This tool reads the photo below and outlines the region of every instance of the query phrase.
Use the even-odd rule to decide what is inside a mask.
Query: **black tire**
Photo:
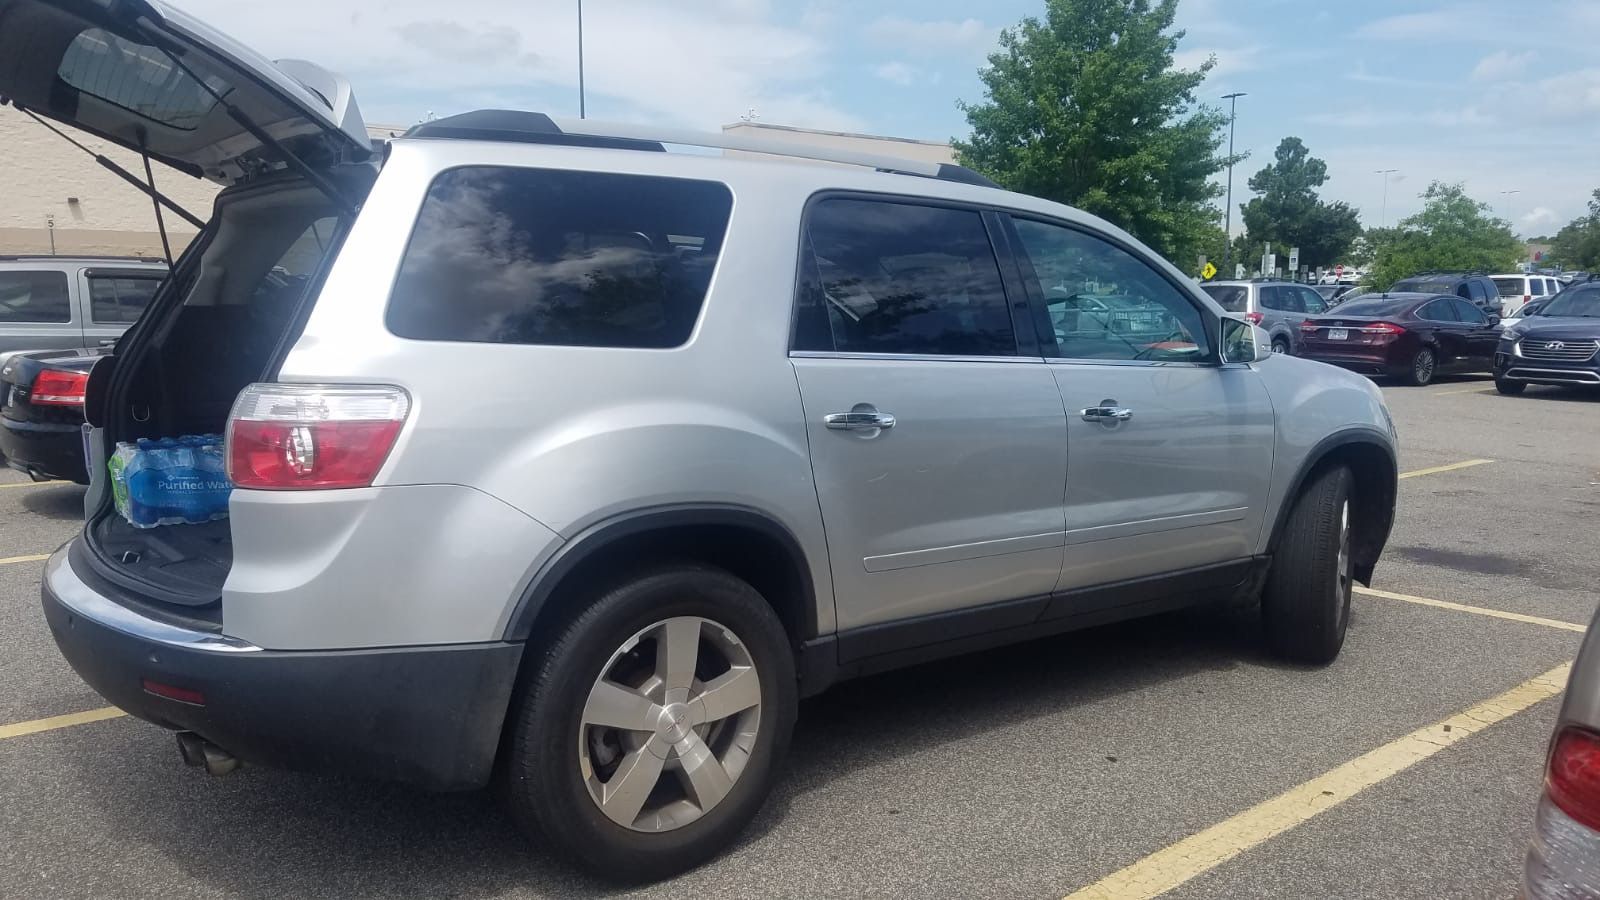
[[[1291,353],[1291,344],[1286,338],[1278,337],[1272,340],[1271,348],[1274,353],[1287,355]]]
[[[1423,347],[1418,350],[1404,376],[1406,383],[1415,386],[1425,386],[1431,383],[1437,373],[1437,356],[1431,348]]]
[[[690,869],[721,852],[739,836],[765,801],[788,748],[797,707],[796,678],[789,638],[772,608],[753,587],[722,569],[686,563],[657,566],[605,591],[561,628],[556,638],[530,652],[524,683],[510,713],[504,792],[511,813],[529,835],[599,876],[626,882],[654,881]],[[625,641],[655,623],[680,615],[709,618],[731,631],[746,648],[760,681],[760,724],[747,761],[725,796],[698,818],[670,831],[644,832],[620,825],[603,813],[585,783],[580,767],[583,709],[596,680]]]
[[[1525,382],[1515,381],[1499,378],[1495,378],[1495,387],[1500,394],[1509,395],[1518,395],[1523,394],[1527,386]]]
[[[1347,511],[1354,477],[1342,465],[1317,472],[1296,499],[1285,524],[1262,595],[1262,613],[1267,643],[1274,653],[1294,662],[1319,665],[1333,662],[1342,647],[1348,625],[1352,584],[1352,563],[1348,551]],[[1341,539],[1346,550],[1341,568]]]

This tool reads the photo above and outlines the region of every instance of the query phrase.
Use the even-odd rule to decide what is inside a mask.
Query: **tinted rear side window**
[[[665,349],[685,343],[694,327],[720,253],[732,205],[731,191],[720,183],[633,175],[485,166],[459,168],[440,174],[429,188],[400,268],[387,311],[387,326],[397,336],[426,340]]]
[[[1227,312],[1247,312],[1248,291],[1247,287],[1232,285],[1202,285],[1202,289],[1214,299]]]
[[[1494,279],[1499,295],[1504,298],[1519,297],[1525,294],[1525,279],[1518,277],[1513,278],[1498,278]]]
[[[161,283],[161,279],[151,278],[96,275],[90,274],[89,279],[91,302],[91,319],[97,323],[134,323],[148,304]]]
[[[71,314],[67,274],[57,271],[17,272],[0,272],[0,323],[66,323],[71,321]]]

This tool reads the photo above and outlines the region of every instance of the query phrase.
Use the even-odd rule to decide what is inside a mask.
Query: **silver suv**
[[[238,763],[339,770],[455,791],[500,782],[516,815],[538,839],[603,872],[650,879],[699,863],[737,838],[774,784],[801,698],[851,677],[1202,602],[1259,601],[1270,646],[1292,661],[1328,663],[1343,644],[1353,581],[1369,581],[1394,517],[1396,440],[1379,392],[1363,377],[1270,353],[1266,334],[1224,313],[1176,269],[1112,225],[1068,207],[1000,190],[965,169],[711,135],[657,132],[494,110],[437,120],[374,152],[342,81],[301,64],[270,64],[170,9],[114,29],[37,0],[0,0],[0,19],[66,56],[40,62],[60,77],[0,87],[24,107],[111,136],[134,134],[135,115],[87,96],[136,84],[151,108],[195,127],[149,131],[149,149],[225,183],[212,217],[118,354],[94,368],[86,391],[95,466],[84,533],[46,563],[42,606],[62,652],[87,683],[128,712],[176,731],[185,760],[219,773]],[[99,463],[117,440],[226,430],[232,492],[229,520],[137,531],[114,513]],[[662,151],[676,143],[828,161],[832,166]],[[171,97],[148,95],[156,66],[195,77]],[[78,53],[97,54],[93,81],[78,80]],[[228,91],[229,112],[205,102],[207,90]],[[1053,300],[1097,298],[1056,311]]]
[[[1273,352],[1284,354],[1298,352],[1300,345],[1300,325],[1307,317],[1321,315],[1329,309],[1329,302],[1319,293],[1309,286],[1289,282],[1257,281],[1214,281],[1203,284],[1202,289],[1216,301],[1225,311],[1242,315],[1245,319],[1267,331]]]
[[[0,256],[0,354],[13,351],[70,349],[110,345],[140,316],[167,273],[166,263],[139,258],[97,258],[38,256]]]

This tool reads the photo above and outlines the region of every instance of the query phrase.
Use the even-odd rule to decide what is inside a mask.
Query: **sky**
[[[1528,237],[1552,232],[1582,213],[1600,173],[1600,0],[1179,0],[1180,66],[1195,67],[1214,55],[1218,63],[1197,93],[1198,102],[1221,106],[1224,93],[1247,91],[1237,106],[1236,147],[1251,157],[1234,170],[1235,233],[1249,175],[1269,163],[1280,138],[1298,135],[1330,168],[1322,197],[1352,203],[1369,227],[1417,212],[1420,192],[1433,180],[1458,181]],[[753,112],[758,122],[941,140],[969,132],[958,102],[984,99],[978,74],[1001,29],[1043,11],[1044,0],[587,0],[583,5],[585,91],[588,117],[715,130]],[[367,122],[401,125],[493,105],[575,116],[578,110],[577,0],[457,0],[453,2],[330,0],[172,0],[272,58],[306,58],[349,76]]]

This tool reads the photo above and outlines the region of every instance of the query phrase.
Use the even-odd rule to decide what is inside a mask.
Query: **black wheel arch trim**
[[[1398,463],[1390,436],[1374,429],[1358,427],[1339,431],[1320,440],[1306,456],[1290,482],[1277,511],[1267,549],[1268,555],[1276,552],[1294,502],[1302,491],[1308,478],[1332,453],[1343,448],[1358,445],[1369,446],[1382,452],[1387,460],[1389,476],[1387,483],[1378,485],[1381,492],[1377,528],[1356,548],[1355,573],[1358,581],[1369,586],[1375,565],[1385,546],[1393,525],[1398,479]],[[1388,501],[1386,509],[1380,502],[1386,495]]]
[[[525,641],[530,636],[534,622],[563,579],[588,558],[618,541],[647,532],[699,526],[717,526],[747,528],[776,540],[789,556],[799,578],[803,601],[804,633],[799,638],[813,637],[818,631],[815,586],[807,558],[798,539],[789,528],[771,516],[753,508],[729,504],[692,503],[659,506],[617,514],[587,527],[562,544],[540,567],[522,593],[507,622],[504,639],[510,641]]]

